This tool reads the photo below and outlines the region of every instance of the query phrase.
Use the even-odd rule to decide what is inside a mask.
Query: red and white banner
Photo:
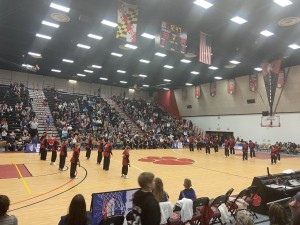
[[[200,86],[195,86],[195,98],[199,99],[201,95],[201,86],[199,85]]]
[[[185,87],[181,89],[182,93],[182,100],[186,100],[187,98],[187,88]]]
[[[235,79],[229,79],[228,82],[227,86],[227,90],[229,94],[234,94],[235,90]]]
[[[216,95],[216,82],[214,81],[210,83],[210,96],[213,97]]]
[[[281,70],[279,73],[277,84],[277,88],[282,88],[284,85],[285,84],[286,76],[285,70]]]
[[[252,74],[254,75],[249,75],[249,90],[253,92],[257,91],[258,87],[258,75],[256,74]]]

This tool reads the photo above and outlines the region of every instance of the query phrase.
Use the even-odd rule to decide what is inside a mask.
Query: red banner
[[[258,87],[258,75],[256,74],[252,74],[254,75],[249,75],[249,90],[253,92],[257,91]]]
[[[286,78],[286,75],[284,70],[281,70],[279,74],[277,84],[277,88],[282,88],[284,86]]]
[[[235,79],[229,79],[228,81],[227,90],[229,94],[234,94],[235,90]]]
[[[196,99],[200,98],[201,94],[201,86],[199,85],[200,86],[195,86],[195,98],[198,98]]]
[[[210,96],[213,97],[216,95],[216,82],[214,81],[210,83]]]

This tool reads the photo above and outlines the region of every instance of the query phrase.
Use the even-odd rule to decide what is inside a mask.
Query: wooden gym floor
[[[73,196],[78,193],[84,194],[88,208],[90,207],[91,195],[93,193],[135,188],[138,188],[137,179],[138,175],[143,171],[150,171],[163,180],[165,189],[169,194],[172,204],[177,200],[179,193],[183,188],[183,180],[190,177],[194,188],[198,197],[204,196],[213,197],[223,194],[232,187],[236,190],[232,194],[236,194],[241,190],[251,185],[254,176],[267,175],[266,167],[269,167],[271,174],[279,173],[286,169],[300,170],[299,157],[284,157],[280,162],[275,165],[270,165],[270,158],[268,153],[256,153],[260,156],[242,162],[241,151],[237,151],[237,155],[225,159],[223,148],[216,155],[213,151],[210,155],[206,155],[204,150],[200,151],[191,152],[187,149],[174,150],[170,149],[162,149],[160,150],[130,150],[130,156],[131,166],[129,169],[129,179],[120,179],[121,171],[122,150],[114,150],[110,166],[110,171],[106,172],[102,170],[102,165],[97,165],[96,160],[97,152],[92,150],[92,155],[90,160],[86,160],[84,151],[81,152],[80,158],[82,167],[77,167],[78,175],[78,179],[74,180],[69,180],[69,170],[62,172],[58,171],[58,166],[49,166],[51,154],[49,151],[47,161],[40,161],[38,153],[0,153],[0,165],[13,164],[17,172],[19,167],[14,164],[24,164],[32,176],[20,178],[0,179],[0,194],[8,195],[11,200],[10,213],[16,215],[19,221],[19,225],[37,224],[42,225],[58,224],[61,216],[67,213],[69,204]],[[194,164],[184,165],[163,165],[140,161],[138,160],[149,156],[164,157],[185,158],[194,160]],[[71,154],[70,152],[66,162],[69,162]],[[68,168],[70,163],[65,163]]]

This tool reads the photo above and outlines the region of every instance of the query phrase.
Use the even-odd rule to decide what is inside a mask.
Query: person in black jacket
[[[134,193],[133,200],[133,214],[134,214],[132,218],[134,218],[133,224],[140,225],[158,225],[160,224],[161,216],[159,204],[157,200],[155,198],[152,192],[154,188],[154,174],[149,172],[144,172],[139,175],[138,180],[139,185],[141,189]]]

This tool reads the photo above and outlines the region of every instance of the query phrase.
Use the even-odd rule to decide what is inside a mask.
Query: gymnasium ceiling
[[[215,76],[220,76],[225,79],[257,73],[253,68],[260,67],[260,63],[278,59],[283,59],[283,67],[291,66],[300,64],[300,49],[294,50],[288,47],[291,43],[300,45],[300,23],[290,26],[279,26],[278,22],[282,19],[289,17],[300,17],[300,0],[289,0],[294,4],[282,7],[270,0],[206,0],[214,5],[207,10],[195,4],[193,0],[136,0],[139,8],[139,19],[137,27],[137,50],[125,50],[119,47],[127,43],[115,38],[117,29],[105,25],[100,22],[104,19],[117,23],[117,0],[53,0],[53,2],[71,8],[68,13],[57,10],[49,7],[51,0],[0,0],[0,68],[16,71],[31,72],[20,65],[24,64],[37,65],[41,69],[34,73],[62,78],[127,87],[136,86],[143,89],[164,88],[177,88],[189,83],[194,85],[211,82]],[[160,37],[161,21],[166,21],[180,26],[187,31],[187,51],[189,56],[195,54],[195,58],[190,58],[182,54],[165,50],[155,43],[157,38],[152,40],[140,36],[145,32]],[[212,65],[220,68],[216,70],[208,69],[207,65],[198,62],[198,55],[200,30],[212,36]],[[57,22],[50,15],[54,13],[62,13],[70,17],[70,22]],[[236,16],[244,18],[248,21],[241,25],[233,22],[229,19]],[[53,28],[40,24],[44,20],[58,24],[59,28]],[[259,33],[265,29],[275,34],[267,38]],[[102,36],[103,40],[96,40],[86,36],[90,33]],[[51,40],[36,37],[37,33],[51,36]],[[41,54],[43,58],[34,58],[27,53],[32,52]],[[78,43],[89,45],[89,50],[77,47]],[[236,60],[241,63],[232,68],[225,67],[233,67],[229,60]],[[167,54],[164,58],[156,56],[155,52],[161,52]],[[123,57],[112,56],[111,52],[121,53]],[[66,63],[61,59],[71,59],[75,63]],[[190,59],[191,63],[182,63],[180,59]],[[139,59],[146,59],[151,63],[141,63]],[[164,68],[164,65],[172,65],[173,69]],[[94,68],[90,65],[100,65],[101,69]],[[148,76],[146,78],[138,77],[140,73]],[[52,72],[51,69],[58,69],[60,73]],[[198,71],[198,75],[191,74],[191,71]],[[117,70],[122,70],[127,72],[118,74]],[[93,70],[92,74],[85,72],[85,70]],[[85,74],[85,77],[80,77],[76,74]],[[162,80],[167,78],[172,82],[166,82]],[[99,80],[100,76],[109,80]],[[124,84],[119,81],[129,82]]]

